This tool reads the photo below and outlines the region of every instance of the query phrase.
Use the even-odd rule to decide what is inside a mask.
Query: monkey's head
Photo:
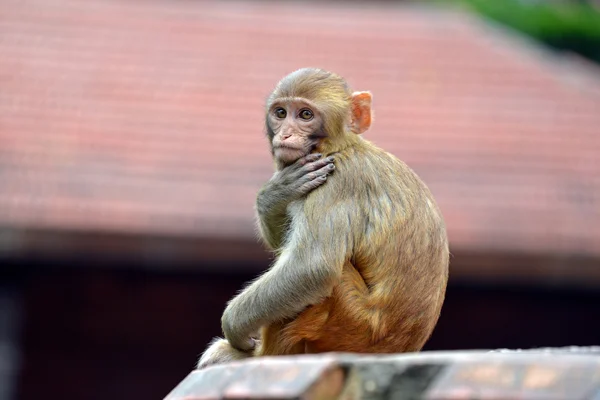
[[[324,153],[337,151],[351,138],[366,131],[371,125],[371,103],[372,97],[369,92],[353,92],[343,78],[331,72],[315,68],[304,68],[287,75],[277,85],[267,100],[266,111],[266,127],[274,159],[282,166],[291,164],[302,157],[316,151]]]

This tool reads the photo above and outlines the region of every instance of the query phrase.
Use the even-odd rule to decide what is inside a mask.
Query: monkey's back
[[[326,198],[333,199],[329,206],[344,209],[350,222],[349,232],[336,232],[337,236],[347,234],[352,248],[345,265],[341,282],[335,287],[332,295],[322,306],[328,308],[329,320],[322,329],[322,339],[312,344],[315,351],[399,352],[420,350],[431,334],[438,319],[444,298],[448,274],[449,253],[445,225],[440,211],[429,189],[405,163],[367,141],[362,141],[335,154],[336,171],[323,186],[307,197],[306,203],[321,202]],[[340,337],[341,332],[351,332],[354,328],[360,343],[354,343]]]

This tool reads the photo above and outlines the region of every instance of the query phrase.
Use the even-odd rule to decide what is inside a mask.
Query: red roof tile
[[[249,237],[253,234],[253,204],[256,191],[272,172],[271,161],[263,133],[262,108],[265,97],[279,78],[299,67],[318,66],[343,74],[355,89],[373,91],[376,121],[366,137],[405,160],[424,178],[436,196],[445,215],[453,248],[600,253],[600,72],[579,62],[552,57],[533,46],[464,15],[410,7],[300,4],[269,2],[165,2],[9,0],[0,4],[0,220],[1,226]]]

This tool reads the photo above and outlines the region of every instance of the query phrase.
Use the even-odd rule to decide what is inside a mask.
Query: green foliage
[[[550,2],[542,1],[502,0],[456,0],[454,3],[530,36],[557,49],[573,51],[596,62],[600,63],[600,10],[589,4],[575,1]],[[448,1],[438,1],[438,3],[448,4]]]

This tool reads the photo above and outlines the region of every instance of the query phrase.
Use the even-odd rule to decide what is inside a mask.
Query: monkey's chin
[[[284,147],[276,148],[274,154],[276,159],[284,164],[288,165],[293,163],[304,156],[308,154],[303,150],[295,149]]]

